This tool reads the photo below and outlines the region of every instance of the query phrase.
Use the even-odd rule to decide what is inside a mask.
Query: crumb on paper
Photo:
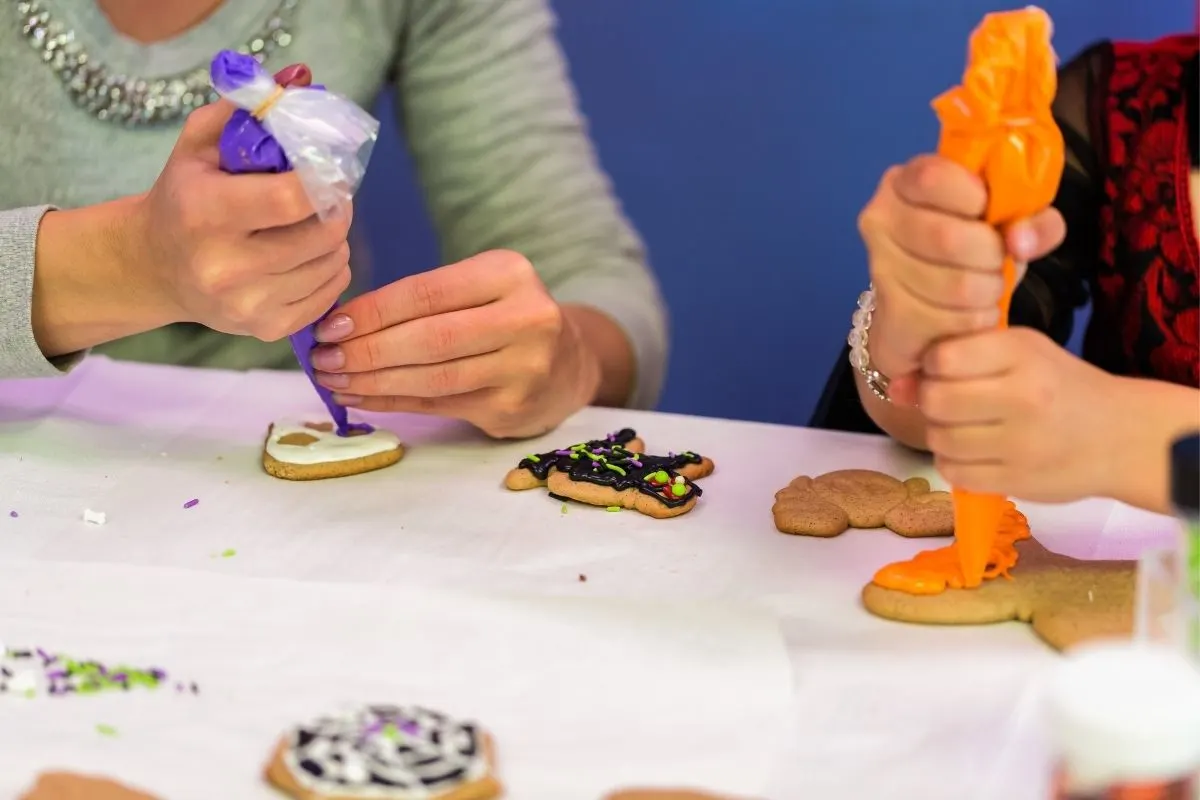
[[[116,737],[118,733],[117,729],[113,726],[101,723],[95,726],[97,733],[103,736],[110,737]]]
[[[89,525],[98,526],[105,525],[107,520],[106,513],[92,510],[93,509],[84,509],[82,517],[84,522]]]
[[[32,696],[31,693],[36,693],[37,680],[35,673],[31,670],[24,670],[17,673],[7,681],[7,690],[14,693],[23,694],[27,696]]]
[[[234,557],[237,553],[236,549],[228,548],[218,553],[215,553],[210,557],[215,558],[229,558]]]
[[[561,509],[560,508],[561,514],[567,514],[569,509],[568,510],[568,505],[566,502],[562,502]]]
[[[160,457],[167,457],[167,452],[160,452]]]
[[[619,506],[610,506],[606,508],[606,511],[611,512],[618,512],[623,509]]]
[[[19,516],[18,512],[15,510],[13,510],[9,512],[9,516],[12,518],[18,518]]]
[[[580,573],[578,577],[579,582],[587,582],[587,576],[584,574]]]
[[[189,500],[183,504],[183,509],[189,509],[195,507],[199,502],[199,498],[194,498]]]

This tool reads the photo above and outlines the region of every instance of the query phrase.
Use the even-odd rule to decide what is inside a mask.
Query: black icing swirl
[[[517,468],[529,470],[538,480],[546,480],[551,470],[568,471],[571,465],[575,463],[581,458],[583,453],[598,452],[626,445],[636,437],[636,432],[629,428],[624,428],[603,438],[525,457],[518,463]]]
[[[652,497],[664,505],[672,508],[684,505],[702,494],[701,487],[674,471],[685,464],[702,462],[701,456],[690,452],[665,456],[657,456],[634,453],[620,446],[583,452],[564,471],[572,480],[604,486],[619,491],[634,489]]]

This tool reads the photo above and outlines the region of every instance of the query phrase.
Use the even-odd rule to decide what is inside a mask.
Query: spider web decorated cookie
[[[344,715],[324,717],[295,727],[280,740],[264,773],[270,783],[297,800],[347,800],[351,798],[370,798],[374,800],[491,800],[501,795],[502,787],[494,775],[494,747],[489,735],[474,723],[455,720],[442,713],[415,706],[370,705]]]

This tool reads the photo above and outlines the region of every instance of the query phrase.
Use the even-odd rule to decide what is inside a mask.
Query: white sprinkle
[[[31,670],[26,670],[18,673],[8,681],[7,686],[9,691],[17,693],[24,693],[36,689],[37,685],[36,674]]]
[[[679,484],[683,484],[685,480],[683,476],[681,475],[677,475],[674,479],[674,483]]]
[[[94,511],[90,509],[85,509],[83,513],[83,520],[87,525],[100,526],[106,524],[106,514],[103,512]]]

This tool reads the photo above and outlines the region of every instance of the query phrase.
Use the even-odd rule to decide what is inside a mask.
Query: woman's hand
[[[991,328],[997,324],[1003,284],[1001,269],[1007,251],[1021,264],[1054,250],[1065,236],[1064,221],[1055,209],[1047,209],[1026,222],[1011,227],[1004,236],[982,220],[988,202],[984,182],[956,164],[938,156],[925,155],[887,171],[877,191],[860,216],[859,227],[868,252],[871,279],[874,285],[876,309],[869,338],[869,353],[874,367],[892,380],[893,392],[900,391],[903,379],[918,372],[923,354],[936,340]]]
[[[280,339],[312,322],[333,305],[350,282],[348,234],[351,220],[350,209],[334,220],[319,221],[298,177],[294,173],[232,176],[219,170],[216,144],[233,108],[223,101],[195,111],[186,122],[179,141],[154,187],[137,202],[127,235],[129,259],[143,279],[154,283],[173,320],[195,322],[226,333],[249,335],[268,341]]]
[[[954,486],[975,491],[1002,494],[1033,501],[1064,502],[1096,495],[1113,496],[1130,464],[1125,440],[1142,426],[1149,409],[1139,409],[1128,402],[1128,380],[1115,377],[1079,359],[1043,334],[1029,328],[1014,328],[947,340],[932,346],[923,359],[918,402],[927,422],[926,440],[940,474]],[[1166,464],[1165,442],[1160,457]]]
[[[63,772],[46,772],[38,775],[35,785],[24,793],[19,800],[156,800],[151,795],[122,785],[106,778]]]
[[[725,798],[715,795],[691,790],[673,789],[630,789],[616,792],[607,796],[604,800],[734,800],[731,798]]]
[[[335,392],[338,402],[370,410],[426,413],[464,419],[495,438],[525,437],[543,434],[595,399],[601,381],[600,365],[572,319],[549,294],[529,262],[518,253],[493,250],[429,272],[407,277],[348,302],[318,327],[317,339],[326,343],[312,353],[319,383]]]

